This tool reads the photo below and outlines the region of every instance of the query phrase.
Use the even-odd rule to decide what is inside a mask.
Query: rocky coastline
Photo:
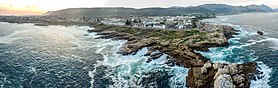
[[[127,42],[121,49],[118,53],[125,55],[132,54],[136,54],[137,51],[145,47],[148,47],[148,51],[145,55],[151,58],[146,58],[146,62],[149,62],[160,57],[163,53],[168,55],[168,62],[166,62],[169,66],[173,66],[174,64],[188,68],[189,68],[189,72],[186,78],[187,86],[191,88],[249,88],[251,79],[254,75],[256,71],[256,66],[257,66],[255,62],[250,62],[242,64],[231,64],[215,63],[211,63],[208,58],[204,57],[199,53],[196,53],[195,50],[202,51],[209,51],[208,48],[213,47],[222,47],[229,46],[228,39],[233,37],[233,35],[236,35],[238,31],[233,29],[232,27],[221,25],[206,25],[202,28],[198,28],[187,30],[164,30],[144,28],[136,28],[121,26],[115,26],[99,24],[94,24],[96,25],[91,25],[96,28],[92,30],[88,30],[88,32],[96,32],[100,39],[128,40]]]
[[[250,62],[242,64],[234,64],[212,63],[208,60],[210,59],[203,56],[199,53],[195,52],[195,50],[200,51],[209,51],[209,47],[224,47],[229,45],[228,40],[229,39],[236,35],[238,31],[229,26],[221,25],[206,25],[202,28],[198,28],[185,30],[166,30],[146,28],[138,28],[122,26],[118,26],[106,25],[94,23],[82,23],[54,22],[13,22],[5,21],[3,22],[16,23],[39,23],[35,26],[61,25],[66,26],[74,25],[83,26],[90,26],[96,28],[88,31],[89,32],[94,32],[100,35],[99,39],[127,40],[127,42],[121,49],[118,53],[123,55],[136,54],[138,50],[147,47],[148,51],[145,55],[151,58],[146,58],[146,62],[149,62],[160,57],[163,53],[168,55],[167,59],[169,60],[165,64],[172,66],[176,65],[185,67],[190,69],[186,78],[187,87],[192,88],[249,88],[251,79],[254,75],[256,71],[257,66],[256,62]]]

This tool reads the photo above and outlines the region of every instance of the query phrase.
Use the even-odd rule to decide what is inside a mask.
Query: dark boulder
[[[257,34],[262,35],[263,35],[265,34],[261,31],[257,31]]]

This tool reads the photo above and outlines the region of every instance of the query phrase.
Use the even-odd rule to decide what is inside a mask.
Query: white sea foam
[[[167,55],[165,54],[159,58],[150,62],[151,63],[146,63],[146,59],[150,56],[144,56],[148,49],[144,48],[140,50],[134,55],[129,55],[125,56],[117,53],[126,41],[116,41],[104,39],[98,39],[98,44],[97,42],[94,46],[99,49],[94,52],[98,53],[103,55],[104,59],[103,61],[98,61],[98,64],[94,67],[96,68],[101,65],[108,66],[114,71],[107,73],[107,76],[111,77],[114,83],[114,85],[110,85],[110,87],[117,87],[115,88],[122,87],[138,87],[137,83],[133,83],[142,81],[142,77],[146,77],[149,75],[142,75],[145,73],[151,72],[157,69],[162,70],[160,69],[167,68],[171,70],[167,70],[168,74],[174,75],[175,76],[171,78],[170,83],[172,87],[176,87],[180,86],[185,87],[185,78],[187,74],[188,69],[186,68],[176,66],[172,67],[168,67],[165,63],[167,61],[166,58]],[[93,85],[94,79],[93,81],[94,75],[95,72],[96,74],[96,70],[94,70],[89,72],[89,74],[92,79],[91,83],[93,87]]]
[[[250,46],[254,45],[258,43],[267,42],[269,42],[273,45],[268,47],[276,50],[278,49],[277,46],[278,48],[278,39],[277,38],[265,37],[263,37],[265,38],[257,41],[252,39],[247,41],[248,43],[244,45],[239,46],[239,48],[247,47]]]
[[[174,77],[172,77],[170,81],[171,82],[170,85],[171,83],[171,88],[180,88],[181,86],[177,86],[177,84],[184,83],[182,86],[183,88],[186,88],[186,83],[183,82],[186,82],[186,79],[185,79],[188,73],[188,71],[189,69],[182,67],[174,66],[176,67],[172,67],[171,71],[174,75],[175,73]]]
[[[14,41],[20,39],[22,39],[22,37],[19,37],[15,36],[23,33],[24,33],[32,31],[30,30],[26,30],[22,31],[16,31],[11,34],[7,36],[0,37],[0,43],[5,44],[10,44]]]
[[[227,59],[227,57],[235,56],[232,54],[238,55],[237,52],[232,52],[235,50],[243,50],[248,47],[252,47],[253,45],[269,42],[272,44],[269,48],[271,48],[275,50],[278,50],[278,40],[277,38],[273,38],[262,36],[258,36],[257,31],[258,30],[263,30],[263,29],[252,26],[244,25],[232,25],[234,24],[219,22],[222,21],[227,21],[228,18],[221,18],[223,19],[218,19],[218,22],[216,19],[216,23],[223,25],[226,25],[231,26],[237,30],[240,30],[239,35],[235,35],[235,38],[230,39],[229,42],[232,44],[228,47],[210,48],[210,52],[201,52],[201,54],[212,59],[211,60],[212,62],[229,63],[231,62]],[[261,79],[255,80],[251,80],[251,88],[270,88],[270,85],[268,84],[271,73],[272,75],[271,71],[272,69],[261,62],[256,62],[258,63],[258,67],[257,69],[261,72],[263,73],[259,74],[255,74],[257,78],[261,77]],[[250,61],[253,61],[257,59],[259,57],[253,56],[254,54],[255,52],[251,53],[253,52],[249,50],[246,51],[250,52],[246,55],[246,54],[243,56],[252,56],[250,59],[253,59]],[[242,61],[239,59],[243,57],[241,56],[237,58],[233,57],[232,59],[238,59],[240,60],[236,62],[238,63],[244,63],[244,61]],[[240,42],[238,41],[242,39],[250,39],[245,41],[247,42]],[[266,35],[269,33],[265,32],[264,34]],[[242,51],[237,51],[240,52],[244,52]]]
[[[276,38],[267,38],[267,41],[272,42],[270,43],[274,46],[269,46],[269,48],[271,48],[275,50],[278,50],[278,39]]]
[[[253,29],[256,27],[245,25],[241,26],[239,25],[235,25],[228,23],[218,23],[221,25],[226,25],[231,26],[237,30],[240,30],[239,35],[235,35],[235,38],[232,38],[228,40],[231,45],[228,47],[223,47],[209,48],[209,52],[202,52],[196,51],[209,58],[211,58],[212,63],[213,62],[217,62],[230,63],[230,62],[226,60],[226,58],[232,56],[230,55],[236,54],[234,50],[243,50],[247,47],[249,47],[256,44],[266,42],[271,42],[275,45],[268,48],[271,48],[275,50],[278,50],[278,39],[274,38],[272,38],[261,36],[257,36],[256,30]],[[241,59],[245,57],[235,57],[233,58],[237,60],[236,64],[237,63],[245,63]],[[238,42],[243,38],[253,38],[245,42]],[[263,39],[253,39],[254,35],[256,37],[260,37]],[[247,54],[250,55],[247,57],[250,57],[254,54],[252,53]],[[251,61],[258,59],[253,57]]]
[[[253,54],[254,53],[244,54],[246,56],[240,56],[236,55],[240,53],[237,52],[243,52],[245,51],[244,47],[250,46],[257,43],[258,42],[253,42],[251,43],[243,44],[239,45],[235,44],[237,45],[231,45],[228,47],[223,47],[209,48],[209,52],[205,52],[195,51],[201,53],[202,55],[207,57],[211,59],[209,60],[213,62],[228,63],[231,63],[228,59],[232,57],[233,60],[230,61],[234,61],[232,63],[238,63],[240,64],[245,62],[242,60],[249,59],[248,57],[251,57]],[[252,58],[251,61],[254,61],[255,59],[256,58]]]
[[[278,47],[278,39],[276,38],[265,37],[264,39],[258,40],[251,39],[247,41],[247,43],[242,44],[238,46],[231,46],[231,48],[242,48],[254,45],[258,43],[266,42],[270,42],[276,46],[274,47],[273,46],[269,48],[272,48]]]
[[[254,76],[257,78],[261,78],[256,80],[251,80],[251,83],[250,88],[271,88],[269,84],[267,83],[270,82],[269,78],[271,77],[272,69],[270,68],[266,65],[261,62],[257,62],[258,68],[257,68],[259,72],[262,72],[262,74],[258,74]]]
[[[103,39],[104,40],[100,39],[94,46],[99,48],[96,52],[101,54],[105,57],[103,61],[99,61],[96,67],[103,65],[108,66],[114,68],[118,68],[113,71],[118,73],[117,74],[113,73],[108,73],[108,75],[111,74],[115,74],[109,76],[113,79],[114,85],[109,86],[112,87],[134,87],[137,85],[133,85],[135,81],[141,80],[143,79],[138,79],[135,77],[142,77],[147,75],[141,75],[141,73],[147,72],[159,67],[166,66],[162,64],[166,61],[166,55],[164,55],[158,59],[155,60],[149,63],[145,63],[146,56],[143,56],[147,50],[147,48],[144,48],[137,53],[138,54],[125,56],[116,53],[119,49],[125,42],[126,41],[115,41]],[[255,35],[256,35],[256,31],[238,25],[234,25],[226,23],[230,26],[232,26],[237,30],[241,30],[240,34],[229,40],[229,42],[237,43],[234,45],[232,45],[226,48],[218,49],[220,48],[210,48],[210,52],[200,52],[205,56],[209,56],[209,58],[212,58],[213,62],[230,63],[230,62],[225,59],[227,57],[233,53],[234,55],[233,50],[237,49],[241,49],[247,47],[260,43],[267,41],[277,41],[277,39],[273,38],[266,38],[259,40],[250,39],[247,43],[242,43],[237,40],[239,40],[244,37],[251,37]],[[175,74],[175,77],[172,77],[171,83],[171,87],[175,88],[177,84],[185,82],[185,77],[187,76],[187,73],[188,69],[182,67],[178,67],[177,66],[173,67],[168,67],[172,70],[169,72]],[[261,63],[262,64],[257,64],[263,69],[258,69],[261,71],[265,73],[261,75],[265,75],[263,78],[256,81],[252,80],[251,88],[260,88],[262,84],[268,86],[266,87],[270,86],[267,84],[270,73],[271,75],[270,68],[265,65]],[[245,62],[240,60],[245,57],[238,57],[234,59],[239,59],[238,63],[243,63]],[[95,70],[89,72],[90,77],[94,77]],[[91,33],[89,37],[96,37],[95,33]],[[251,54],[246,56],[252,56],[253,54],[254,53],[249,53]],[[253,61],[257,58],[252,57],[252,61]],[[93,85],[94,80],[90,81]],[[129,77],[129,79],[125,79],[125,77]]]

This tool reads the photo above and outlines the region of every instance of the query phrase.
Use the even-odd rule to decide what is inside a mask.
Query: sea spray
[[[106,66],[108,70],[104,72],[108,72],[103,76],[109,79],[111,78],[113,82],[109,87],[125,88],[128,87],[151,87],[149,86],[156,87],[163,87],[185,88],[186,86],[186,82],[185,78],[187,75],[188,69],[183,67],[180,67],[176,66],[170,67],[165,64],[167,55],[163,54],[160,58],[154,60],[149,63],[146,63],[146,59],[150,57],[149,56],[145,56],[143,55],[147,52],[148,48],[146,47],[140,50],[134,55],[127,55],[125,56],[117,53],[117,52],[123,45],[127,41],[120,40],[114,41],[116,40],[102,39],[98,39],[99,43],[95,45],[98,49],[95,53],[99,53],[103,55],[104,59],[103,61],[98,61],[98,63],[95,67],[95,70],[89,72],[89,74],[92,79],[91,83],[93,87],[97,85],[94,85],[96,75],[95,74],[99,71],[96,71],[97,68],[102,66]],[[94,34],[90,36],[94,37]]]
[[[271,88],[268,84],[268,82],[270,82],[269,78],[271,77],[271,72],[272,74],[271,70],[273,70],[261,62],[257,62],[258,68],[257,66],[257,71],[258,71],[254,77],[251,81],[251,83],[250,88]]]
[[[226,47],[219,47],[209,48],[209,52],[205,52],[195,51],[200,53],[204,56],[210,58],[211,63],[212,62],[229,63],[234,63],[243,64],[241,63],[256,61],[257,63],[257,72],[254,77],[254,78],[251,79],[251,88],[270,88],[270,86],[268,83],[272,72],[270,68],[262,62],[258,61],[257,62],[258,56],[255,55],[256,51],[249,48],[251,47],[258,44],[269,42],[274,42],[278,39],[274,38],[269,38],[262,36],[257,35],[256,30],[262,29],[254,27],[253,26],[243,25],[236,25],[229,23],[225,23],[221,22],[220,21],[228,21],[228,18],[220,18],[219,22],[216,20],[207,20],[205,21],[210,21],[216,24],[219,24],[231,26],[236,29],[240,31],[238,35],[234,35],[234,38],[229,39],[229,41],[228,41],[230,45]],[[272,48],[274,47],[269,47]]]

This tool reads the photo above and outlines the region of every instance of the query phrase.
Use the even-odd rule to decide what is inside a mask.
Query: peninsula
[[[98,23],[85,21],[72,22],[60,20],[55,22],[48,20],[54,17],[36,17],[32,18],[26,17],[1,17],[0,21],[4,22],[19,23],[36,23],[37,26],[60,25],[75,25],[90,26],[96,28],[87,31],[90,32],[94,32],[101,36],[97,38],[106,39],[123,40],[127,40],[127,42],[121,49],[118,53],[125,55],[132,54],[136,54],[138,50],[148,46],[148,51],[145,55],[151,58],[146,58],[146,62],[149,62],[160,57],[163,53],[169,55],[167,58],[168,62],[164,63],[170,66],[176,65],[184,67],[189,69],[188,76],[186,77],[187,81],[187,86],[193,88],[221,88],[225,87],[232,88],[249,88],[251,79],[254,75],[256,71],[256,62],[250,62],[242,64],[233,64],[213,63],[207,58],[194,51],[209,51],[209,47],[223,47],[229,45],[228,40],[238,33],[238,31],[229,26],[221,25],[215,25],[205,24],[201,27],[194,27],[186,29],[178,30],[172,30],[152,28],[134,27],[129,26],[107,25],[102,23]],[[160,52],[153,52],[158,51]]]
[[[225,87],[234,88],[250,88],[250,81],[252,77],[256,71],[256,63],[254,62],[247,63],[241,64],[233,64],[211,63],[208,58],[204,57],[200,54],[193,51],[195,50],[206,51],[211,47],[219,47],[228,46],[228,39],[233,37],[233,35],[237,34],[237,30],[235,30],[229,26],[219,25],[205,25],[204,27],[187,30],[167,30],[151,29],[147,29],[128,27],[110,26],[101,24],[97,24],[92,26],[97,29],[89,30],[89,32],[95,32],[102,36],[98,38],[121,40],[126,40],[128,41],[122,48],[118,53],[125,55],[131,54],[135,54],[139,50],[145,47],[148,47],[148,52],[144,55],[148,55],[152,58],[148,58],[147,61],[148,62],[154,59],[156,59],[162,55],[154,52],[156,50],[169,55],[168,62],[164,63],[172,65],[173,63],[183,67],[190,68],[189,73],[187,77],[187,86],[193,88],[221,88]]]

